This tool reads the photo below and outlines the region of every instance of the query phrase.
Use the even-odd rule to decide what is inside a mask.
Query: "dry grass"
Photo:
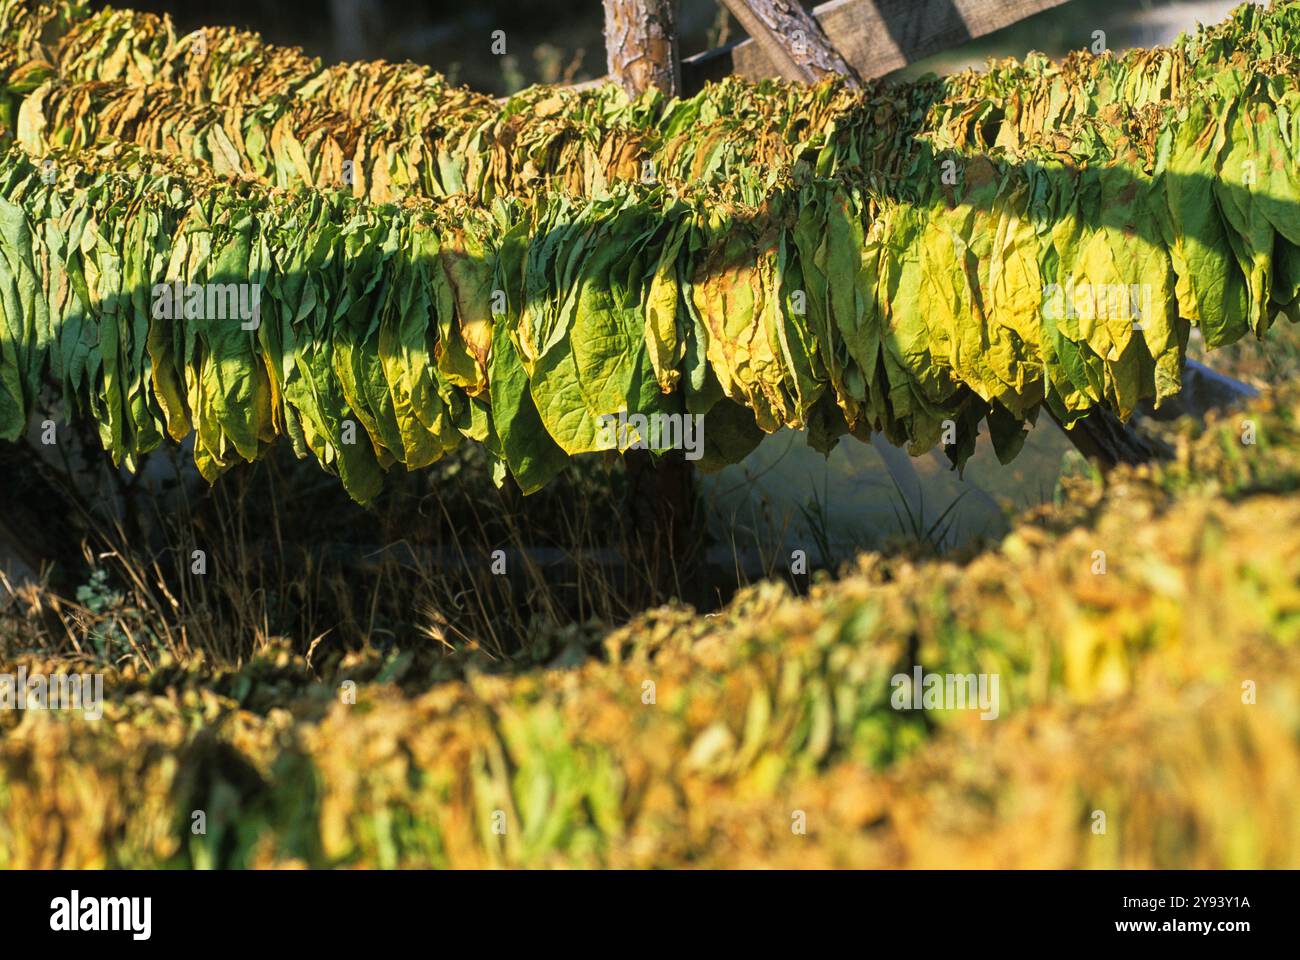
[[[623,624],[641,610],[681,597],[714,608],[736,588],[737,569],[713,569],[699,576],[704,533],[683,552],[662,551],[646,541],[656,535],[629,522],[625,473],[617,459],[586,458],[546,490],[525,498],[509,481],[500,490],[492,485],[486,455],[468,446],[425,473],[395,476],[371,510],[348,501],[335,480],[284,452],[236,470],[210,488],[174,465],[175,477],[110,498],[93,485],[79,482],[86,537],[77,591],[55,591],[44,578],[32,584],[0,580],[0,649],[151,668],[162,658],[236,665],[263,650],[286,643],[298,653],[430,645],[449,650],[480,650],[498,659],[518,655],[541,632],[567,626]]]

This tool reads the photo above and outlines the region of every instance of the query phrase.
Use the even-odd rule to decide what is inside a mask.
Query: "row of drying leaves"
[[[877,430],[917,451],[935,444],[953,422],[952,460],[965,462],[985,421],[1001,459],[1013,457],[1044,402],[1067,423],[1101,403],[1126,417],[1142,398],[1175,394],[1191,328],[1215,346],[1257,333],[1300,300],[1300,185],[1291,141],[1300,134],[1300,90],[1294,80],[1300,3],[1240,9],[1231,20],[1163,50],[995,64],[989,71],[854,94],[837,87],[723,82],[686,101],[533,87],[499,106],[417,66],[361,63],[332,67],[227,27],[178,36],[166,17],[12,1],[1,4],[9,153],[0,161],[5,348],[0,375],[0,436],[21,433],[43,378],[54,379],[71,409],[93,416],[114,459],[130,464],[161,441],[196,432],[195,459],[209,478],[282,436],[338,474],[357,500],[371,499],[392,463],[423,467],[467,437],[486,444],[525,490],[538,489],[574,455],[605,446],[598,418],[616,412],[705,414],[705,465],[734,462],[779,426],[803,427],[817,448]],[[259,328],[195,316],[154,317],[154,283],[259,284]],[[1052,316],[1043,306],[1050,287],[1139,291],[1143,316]]]

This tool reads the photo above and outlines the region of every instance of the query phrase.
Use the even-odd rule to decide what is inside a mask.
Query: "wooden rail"
[[[1013,24],[1038,13],[1061,5],[1068,0],[831,0],[814,8],[812,15],[850,67],[862,78],[880,77],[913,62]],[[733,73],[751,79],[783,76],[782,64],[775,62],[763,46],[753,39],[747,39],[682,60],[682,87],[687,96],[699,90],[706,82],[718,80]]]

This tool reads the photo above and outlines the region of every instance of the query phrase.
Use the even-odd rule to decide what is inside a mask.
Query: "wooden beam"
[[[778,74],[788,80],[809,83],[817,82],[827,76],[844,76],[853,87],[859,86],[853,69],[836,49],[818,22],[795,0],[721,0],[753,40],[753,45]]]
[[[1063,430],[1067,438],[1084,457],[1098,466],[1104,474],[1121,464],[1134,465],[1171,457],[1173,452],[1161,443],[1142,436],[1130,424],[1126,424],[1107,408],[1098,407],[1067,429],[1049,409],[1048,414]]]
[[[1043,11],[1063,4],[1068,0],[830,0],[811,11],[817,23],[849,65],[861,78],[877,78],[918,60],[995,31]],[[689,96],[707,83],[734,73],[750,79],[785,76],[779,66],[755,39],[749,39],[684,59],[682,66],[683,91]]]

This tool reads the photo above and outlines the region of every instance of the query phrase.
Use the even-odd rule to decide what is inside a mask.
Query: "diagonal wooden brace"
[[[860,87],[859,78],[852,67],[836,49],[818,22],[795,0],[720,0],[767,56],[783,78],[794,81],[813,83],[829,76],[843,76],[851,87]]]

